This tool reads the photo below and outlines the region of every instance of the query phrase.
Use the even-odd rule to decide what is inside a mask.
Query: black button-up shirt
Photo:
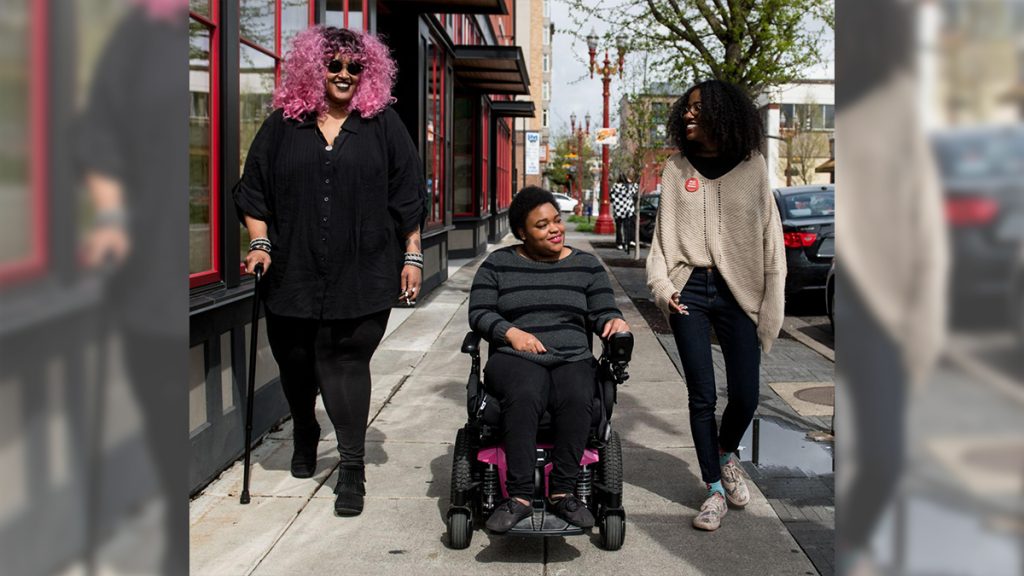
[[[399,295],[403,248],[402,239],[420,226],[425,210],[425,186],[419,155],[401,119],[390,107],[372,118],[363,118],[354,110],[330,148],[318,129],[314,113],[302,121],[285,119],[279,108],[264,122],[251,145],[240,184],[233,197],[239,212],[267,222],[273,261],[264,280],[266,309],[279,315],[303,318],[341,319],[365,316],[393,306]]]

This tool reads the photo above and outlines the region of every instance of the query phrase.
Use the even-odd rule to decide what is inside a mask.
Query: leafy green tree
[[[570,5],[570,16],[576,25],[565,27],[576,35],[586,34],[593,20],[604,22],[615,35],[623,35],[631,50],[653,55],[649,66],[667,80],[683,85],[692,83],[696,79],[715,78],[736,83],[747,88],[753,96],[759,94],[767,87],[780,85],[800,78],[807,68],[823,61],[827,55],[822,50],[824,35],[834,27],[834,0],[639,0],[610,0],[599,2],[588,0],[564,0]],[[600,46],[611,45],[610,40]]]
[[[593,184],[594,179],[587,167],[596,154],[595,150],[586,137],[582,139],[582,152],[577,152],[577,139],[574,135],[564,134],[555,137],[555,145],[551,162],[549,162],[545,174],[554,187],[561,189],[569,188],[578,178],[582,177],[579,188],[583,190],[589,189]],[[582,175],[578,174],[581,166],[583,168]],[[578,158],[582,154],[582,161]]]

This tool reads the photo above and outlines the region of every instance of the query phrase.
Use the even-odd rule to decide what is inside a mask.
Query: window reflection
[[[276,27],[275,22],[275,12],[276,4],[274,0],[239,0],[239,23],[241,35],[251,41],[272,51],[275,50]]]
[[[239,140],[239,171],[243,171],[248,151],[255,136],[263,122],[272,110],[272,96],[275,85],[275,60],[259,51],[245,45],[240,45],[240,70],[239,87],[240,91],[239,112],[239,125],[240,129]],[[247,253],[250,239],[246,227],[240,226],[240,255],[243,260]]]
[[[212,269],[211,202],[212,195],[211,152],[211,126],[210,109],[211,103],[210,32],[204,25],[193,20],[190,24],[189,82],[190,88],[189,153],[189,270],[191,274]]]

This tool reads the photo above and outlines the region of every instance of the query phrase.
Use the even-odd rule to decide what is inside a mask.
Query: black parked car
[[[1024,218],[1024,125],[1009,125],[948,130],[934,136],[932,141],[941,175],[944,192],[945,210],[951,245],[951,289],[953,320],[960,324],[968,323],[973,327],[1012,327],[1024,339]]]
[[[827,276],[835,254],[835,205],[834,184],[785,187],[772,190],[778,206],[782,223],[787,262],[786,294],[787,298],[808,290],[825,290]]]
[[[660,193],[654,193],[640,196],[639,217],[639,232],[641,243],[651,244],[653,237],[655,220],[660,199]]]

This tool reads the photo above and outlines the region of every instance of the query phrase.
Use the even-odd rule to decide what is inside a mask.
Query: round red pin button
[[[699,188],[699,183],[698,179],[694,178],[690,178],[685,181],[684,188],[689,192],[696,192]]]

